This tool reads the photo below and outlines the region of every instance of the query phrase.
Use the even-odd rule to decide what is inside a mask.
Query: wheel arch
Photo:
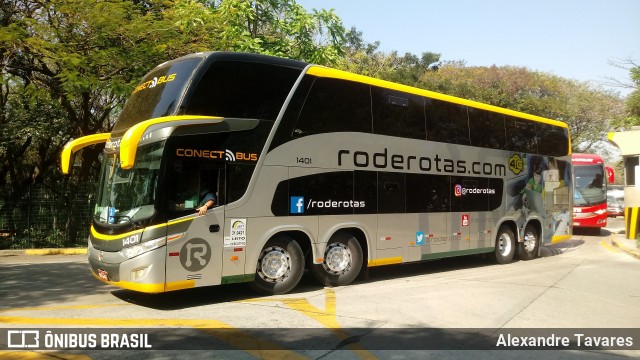
[[[536,256],[538,256],[539,257],[541,253],[541,249],[544,242],[543,230],[542,221],[538,218],[531,218],[525,225],[523,229],[523,235],[528,226],[533,226],[537,233],[539,243]],[[523,241],[524,239],[523,237],[523,239],[518,241]]]
[[[302,250],[305,257],[312,252],[313,248],[311,244],[312,235],[308,230],[302,227],[278,227],[267,233],[263,236],[250,253],[247,254],[245,265],[245,273],[249,274],[254,273],[257,269],[256,265],[263,248],[272,240],[281,236],[290,238],[298,243]]]
[[[503,226],[508,226],[516,237],[516,242],[520,242],[520,233],[519,229],[515,220],[509,219],[504,220],[504,221],[497,223],[493,233],[494,234],[493,239],[494,243],[494,247],[497,240],[498,235],[499,233],[499,229]]]

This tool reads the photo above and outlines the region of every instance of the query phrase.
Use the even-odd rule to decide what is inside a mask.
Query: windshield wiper
[[[576,189],[579,193],[581,197],[585,200],[587,206],[591,206],[591,202],[590,202],[588,197],[586,196],[581,188],[576,188]]]

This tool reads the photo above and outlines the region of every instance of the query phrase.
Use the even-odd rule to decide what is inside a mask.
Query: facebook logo
[[[304,197],[296,196],[292,196],[290,199],[290,213],[293,214],[303,214],[304,212]]]

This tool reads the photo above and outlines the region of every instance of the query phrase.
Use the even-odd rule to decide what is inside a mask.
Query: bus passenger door
[[[378,260],[383,260],[389,262],[396,263],[419,260],[419,248],[410,247],[411,244],[415,242],[415,235],[417,227],[417,217],[410,217],[405,215],[405,203],[406,199],[405,188],[405,174],[401,173],[391,173],[379,172],[378,177],[378,211],[377,256]],[[410,249],[412,253],[407,253]]]
[[[225,222],[224,192],[224,164],[184,161],[180,167],[184,169],[175,173],[168,191],[170,214],[183,215],[168,222],[167,247],[166,284],[167,291],[177,289],[221,284],[222,270],[223,238]],[[215,204],[208,209],[204,215],[199,215],[198,210],[207,200],[213,198]]]

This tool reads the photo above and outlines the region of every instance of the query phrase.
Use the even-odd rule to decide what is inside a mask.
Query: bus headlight
[[[606,213],[606,209],[600,209],[596,211],[595,210],[595,214],[600,215],[602,215]]]
[[[160,238],[144,242],[140,244],[130,247],[122,249],[120,252],[123,256],[129,259],[150,251],[161,247],[166,245],[166,237]]]

